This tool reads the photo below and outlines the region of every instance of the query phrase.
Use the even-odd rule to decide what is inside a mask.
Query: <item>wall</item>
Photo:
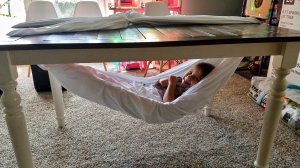
[[[234,16],[240,16],[242,11],[243,1],[244,0],[182,0],[182,6],[181,13],[184,15],[215,15]]]

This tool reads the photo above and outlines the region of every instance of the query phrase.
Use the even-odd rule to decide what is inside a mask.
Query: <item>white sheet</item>
[[[198,110],[211,101],[217,90],[224,85],[233,73],[239,64],[242,58],[228,58],[224,59],[216,59],[194,60],[190,60],[156,76],[146,78],[130,76],[123,74],[101,71],[88,67],[76,64],[58,65],[45,65],[46,68],[60,81],[62,85],[70,91],[80,96],[97,103],[111,108],[120,111],[133,117],[141,119],[149,123],[162,123],[174,121],[184,116],[184,115],[193,114]],[[159,79],[171,75],[182,76],[193,64],[204,61],[209,62],[217,67],[205,78],[191,88],[187,90],[184,94],[173,101],[168,103],[164,103],[153,96],[151,86],[153,84]]]
[[[248,17],[226,16],[192,15],[187,16],[181,15],[159,16],[145,16],[132,10],[132,11],[117,14],[106,17],[79,17],[65,18],[45,20],[26,22],[15,25],[13,28],[19,28],[16,30],[11,31],[6,35],[11,36],[17,36],[19,37],[33,35],[49,34],[53,33],[72,32],[88,31],[97,30],[107,30],[125,28],[133,24],[169,25],[174,24],[226,24],[249,23],[260,23],[260,21],[254,18]]]

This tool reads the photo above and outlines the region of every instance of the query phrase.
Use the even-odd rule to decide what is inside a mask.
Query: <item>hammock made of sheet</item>
[[[221,16],[199,15],[187,15],[189,16],[181,15],[157,16],[145,16],[133,10],[125,13],[121,13],[112,15],[107,17],[76,17],[64,18],[41,20],[25,22],[12,26],[18,29],[12,31],[7,34],[9,36],[23,36],[38,35],[55,33],[76,32],[88,31],[101,30],[108,30],[125,28],[131,25],[145,24],[152,25],[163,25],[186,24],[227,24],[256,23],[261,23],[260,21],[254,18],[249,17],[227,16]]]
[[[210,102],[217,91],[219,89],[228,81],[238,66],[242,58],[215,58],[213,59],[194,59],[183,63],[171,69],[152,77],[136,77],[120,73],[108,72],[97,70],[91,67],[77,64],[67,64],[45,65],[43,66],[54,75],[66,89],[82,97],[115,110],[120,111],[135,118],[141,119],[149,123],[165,123],[174,121],[186,115],[193,114],[202,108]],[[193,65],[200,62],[207,62],[213,64],[216,68],[207,76],[198,83],[190,88],[179,97],[171,102],[165,103],[160,100],[158,100],[154,93],[156,91],[153,85],[158,79],[170,76],[170,75],[181,76]]]

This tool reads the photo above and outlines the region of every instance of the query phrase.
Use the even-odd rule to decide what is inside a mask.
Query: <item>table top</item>
[[[279,42],[291,42],[300,41],[300,31],[286,29],[275,26],[271,26],[264,24],[229,24],[227,25],[194,25],[160,26],[132,26],[124,29],[100,31],[52,34],[48,35],[30,36],[19,38],[21,37],[14,37],[0,36],[0,50],[4,51],[15,50],[30,50],[53,49],[74,49],[107,48],[135,48],[158,47],[184,46],[203,45],[227,44],[246,43],[256,43]]]

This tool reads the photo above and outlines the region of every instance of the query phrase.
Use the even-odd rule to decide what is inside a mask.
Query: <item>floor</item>
[[[38,93],[34,91],[32,79],[27,77],[27,66],[21,66],[17,69],[20,73],[17,90],[21,94],[23,111],[25,115],[35,167],[42,168],[88,168],[92,167],[107,168],[226,168],[251,168],[255,159],[259,137],[263,119],[263,109],[255,104],[247,95],[250,85],[249,81],[235,74],[223,89],[220,89],[214,99],[212,117],[206,117],[201,113],[187,116],[172,123],[160,124],[148,124],[140,120],[135,119],[124,114],[86,100],[67,91],[63,93],[66,110],[66,128],[62,130],[57,128],[51,92]],[[300,148],[300,140],[286,125],[280,124],[274,145],[270,162],[270,168],[299,168]],[[11,168],[17,167],[14,155],[4,119],[4,113],[0,113],[0,167]],[[4,110],[1,103],[0,110]]]

